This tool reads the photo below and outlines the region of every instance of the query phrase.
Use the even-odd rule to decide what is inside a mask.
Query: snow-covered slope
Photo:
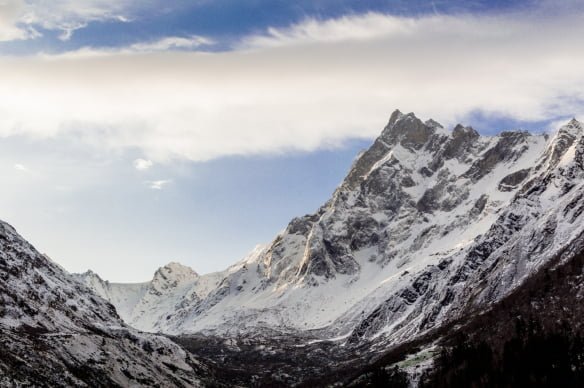
[[[88,271],[82,274],[72,274],[76,279],[88,286],[97,294],[112,303],[123,320],[134,327],[153,332],[160,331],[165,331],[161,323],[169,319],[170,315],[175,315],[207,298],[211,292],[215,291],[229,274],[239,271],[249,262],[254,261],[259,253],[263,250],[264,246],[257,246],[246,258],[224,271],[200,276],[192,269],[176,262],[172,262],[158,269],[151,281],[142,283],[113,283],[105,281],[92,271]]]
[[[195,369],[199,368],[198,362],[181,348],[165,337],[141,333],[126,326],[117,315],[113,306],[76,280],[48,258],[40,254],[8,224],[0,222],[0,386],[200,386]]]
[[[73,275],[79,280],[87,285],[99,295],[116,306],[116,310],[124,321],[133,326],[148,331],[156,331],[158,322],[164,321],[170,312],[198,302],[217,286],[224,276],[222,272],[201,277],[190,268],[177,263],[172,262],[158,269],[150,282],[130,284],[117,284],[102,280],[98,275],[91,271],[81,274]]]
[[[183,268],[177,272],[190,274],[159,292],[153,292],[157,280],[141,285],[107,284],[87,274],[82,276],[86,283],[117,306],[123,318],[138,329],[171,333],[210,332],[225,335],[269,329],[283,332],[311,330],[325,338],[337,338],[355,342],[382,336],[393,341],[409,338],[476,308],[487,305],[507,294],[563,247],[573,244],[584,228],[581,215],[584,208],[583,127],[575,119],[551,136],[530,134],[522,131],[503,132],[496,136],[481,136],[472,128],[459,125],[449,132],[433,120],[423,122],[414,115],[396,111],[372,146],[358,157],[345,179],[328,202],[315,213],[294,219],[269,245],[257,249],[247,258],[225,271],[200,277]]]

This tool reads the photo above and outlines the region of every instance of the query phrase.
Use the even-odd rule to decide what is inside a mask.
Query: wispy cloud
[[[394,16],[376,13],[369,13],[362,15],[345,16],[335,19],[326,20],[308,19],[301,23],[287,28],[268,28],[264,34],[255,35],[244,38],[240,44],[240,48],[265,48],[291,46],[304,46],[314,44],[325,44],[330,43],[363,41],[365,42],[386,37],[406,37],[419,29],[420,19],[410,18],[402,18]],[[431,20],[427,18],[422,20],[426,21]]]
[[[149,188],[156,190],[161,190],[170,183],[171,183],[171,180],[157,180],[155,181],[148,181],[146,182]]]
[[[36,137],[45,137],[59,134],[75,136],[95,146],[110,149],[139,149],[149,160],[158,161],[181,158],[199,161],[230,155],[264,154],[335,146],[350,138],[371,138],[378,133],[390,111],[397,107],[451,124],[476,111],[533,121],[575,115],[584,110],[584,51],[579,49],[584,31],[581,11],[572,11],[545,18],[536,13],[489,16],[430,16],[415,18],[370,14],[325,21],[312,20],[284,29],[270,29],[262,34],[244,38],[233,52],[203,53],[189,51],[103,52],[88,50],[59,55],[0,59],[0,135],[23,134]],[[157,47],[170,47],[168,42]]]
[[[39,37],[38,27],[49,30],[62,31],[58,39],[69,40],[75,31],[85,27],[92,22],[111,20],[116,20],[122,22],[131,20],[131,14],[143,7],[150,7],[157,9],[159,1],[137,2],[126,0],[54,0],[50,1],[38,0],[2,0],[0,4],[0,41],[6,41]]]
[[[126,50],[133,51],[146,52],[163,51],[181,49],[194,49],[202,46],[215,44],[213,40],[202,36],[198,36],[183,37],[171,36],[173,37],[165,37],[154,41],[138,43],[130,45]]]
[[[135,160],[134,160],[133,164],[136,170],[138,170],[142,171],[147,170],[153,166],[153,162],[149,160],[141,159],[137,159]]]
[[[66,41],[70,40],[73,35],[73,33],[77,30],[87,27],[87,23],[83,22],[76,22],[78,23],[68,24],[64,24],[59,26],[58,29],[62,30],[62,32],[59,36],[58,38],[62,41]]]

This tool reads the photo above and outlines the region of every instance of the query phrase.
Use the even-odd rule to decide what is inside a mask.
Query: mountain
[[[573,247],[564,254],[566,260],[581,247],[582,215],[584,208],[584,128],[574,119],[552,135],[507,130],[495,136],[482,136],[471,127],[459,125],[449,131],[433,120],[422,121],[413,114],[395,111],[381,134],[368,149],[359,156],[330,200],[313,214],[293,219],[284,231],[266,246],[259,247],[246,258],[223,272],[200,276],[176,264],[161,269],[165,274],[162,288],[156,276],[152,282],[136,285],[106,283],[90,274],[81,275],[81,280],[115,305],[126,322],[139,329],[178,335],[197,334],[231,336],[291,334],[353,346],[372,341],[393,345],[409,341],[500,301],[542,268],[564,248]]]
[[[0,385],[67,386],[251,386],[326,385],[373,386],[380,384],[435,386],[509,385],[533,382],[576,387],[584,378],[584,333],[581,304],[584,249],[584,126],[574,119],[551,135],[512,131],[484,137],[470,127],[458,125],[449,131],[434,121],[395,111],[371,147],[359,155],[329,201],[314,213],[293,219],[271,243],[256,247],[247,257],[221,272],[204,275],[175,262],[158,269],[151,281],[137,284],[109,283],[91,271],[72,276],[36,250],[7,224],[0,222]]]
[[[134,386],[172,386],[185,387],[200,386],[199,373],[207,373],[206,368],[189,353],[167,338],[155,335],[142,333],[124,324],[111,304],[98,296],[45,256],[39,253],[8,224],[0,221],[0,386],[86,386],[99,387]]]
[[[165,333],[192,353],[218,367],[222,381],[228,385],[313,386],[329,385],[374,386],[382,381],[397,385],[410,384],[428,386],[468,386],[489,380],[487,370],[501,381],[553,381],[562,386],[578,386],[584,352],[580,350],[582,311],[572,307],[582,296],[580,263],[584,253],[584,126],[574,119],[550,135],[507,130],[495,136],[482,136],[471,127],[458,125],[449,131],[433,120],[422,121],[413,114],[394,111],[381,134],[367,151],[361,152],[330,200],[314,213],[293,219],[270,244],[257,247],[250,255],[224,271],[202,276],[176,263],[160,269],[152,281],[136,285],[108,283],[89,273],[77,277],[117,307],[124,320],[140,330]],[[566,379],[537,375],[551,364],[572,371],[563,375]],[[567,356],[559,359],[543,345],[551,343],[558,338]],[[522,375],[513,375],[505,365],[516,365]],[[552,302],[553,318],[540,307]],[[539,368],[525,364],[537,356]],[[462,363],[461,354],[470,360]]]
[[[95,293],[114,304],[121,318],[131,326],[148,331],[158,331],[159,322],[164,322],[171,311],[176,311],[199,302],[212,290],[216,287],[221,279],[219,275],[200,276],[191,268],[172,262],[158,269],[150,282],[130,284],[121,284],[111,283],[102,279],[95,273],[91,271],[81,274],[73,274],[75,278],[90,287]]]

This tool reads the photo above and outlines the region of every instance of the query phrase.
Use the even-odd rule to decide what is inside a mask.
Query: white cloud
[[[151,160],[139,159],[135,159],[137,160],[134,160],[133,164],[135,168],[136,169],[141,171],[146,170],[152,167],[153,163]]]
[[[29,172],[30,170],[25,166],[21,164],[14,164],[14,169],[15,169],[19,171],[25,172]]]
[[[59,26],[58,28],[62,30],[62,32],[58,37],[61,41],[66,41],[70,40],[76,30],[84,28],[88,25],[84,21],[83,23],[79,22],[80,23],[68,24],[64,24]]]
[[[131,20],[131,14],[142,7],[150,7],[156,10],[158,1],[154,0],[145,2],[135,2],[128,0],[6,0],[0,0],[0,41],[5,41],[21,39],[28,39],[36,37],[40,34],[35,30],[35,26],[39,26],[45,29],[62,31],[58,38],[62,40],[68,40],[76,30],[86,27],[88,23],[99,21],[114,20],[123,22]]]
[[[385,37],[391,37],[396,38],[400,36],[404,37],[418,30],[420,19],[404,18],[376,13],[369,13],[364,15],[354,16],[346,16],[336,19],[324,20],[308,19],[301,23],[284,29],[270,28],[262,35],[250,36],[243,40],[241,47],[246,48],[258,48],[292,46],[301,46],[309,44],[335,43],[353,41],[368,41]],[[432,19],[426,17],[425,22]],[[436,22],[442,18],[435,18]]]
[[[17,25],[24,9],[24,3],[19,0],[4,0],[0,2],[0,42],[15,40],[26,39],[29,35],[26,29],[21,28]]]
[[[147,181],[146,183],[148,184],[149,188],[156,190],[161,190],[167,185],[172,182],[170,181],[172,180],[157,180],[155,181]]]
[[[574,12],[541,19],[537,14],[476,17],[466,15],[402,18],[373,14],[322,22],[311,21],[283,30],[270,30],[265,35],[246,38],[235,51],[217,53],[175,52],[103,52],[88,50],[54,56],[0,58],[0,136],[23,134],[36,137],[67,135],[105,149],[138,149],[149,159],[155,161],[182,158],[200,161],[223,156],[282,152],[334,146],[349,138],[370,138],[378,134],[392,109],[397,108],[451,124],[478,110],[490,114],[507,115],[519,120],[538,120],[575,115],[583,111],[584,91],[584,50],[580,49],[584,28],[582,13]]]
[[[177,49],[193,49],[201,46],[214,44],[214,41],[208,38],[194,35],[195,36],[183,37],[167,37],[154,41],[134,44],[129,47],[129,51],[143,51],[147,52],[158,51],[163,51]]]

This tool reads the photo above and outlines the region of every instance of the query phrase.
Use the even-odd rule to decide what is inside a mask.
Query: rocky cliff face
[[[154,386],[158,385],[187,386],[199,386],[198,369],[203,369],[194,358],[168,339],[160,336],[141,333],[126,326],[118,316],[113,306],[95,294],[46,257],[40,254],[7,224],[0,222],[0,386]]]
[[[352,340],[384,331],[391,338],[404,338],[482,308],[499,300],[520,285],[561,251],[564,261],[583,249],[581,211],[584,188],[583,177],[584,132],[581,123],[572,121],[556,133],[521,184],[514,184],[518,188],[508,204],[498,211],[498,215],[486,232],[476,237],[467,248],[443,257],[436,263],[430,265],[413,279],[412,283],[390,297],[359,324],[352,334]],[[502,181],[516,180],[517,171],[505,177]],[[394,322],[391,333],[384,328]]]
[[[577,237],[584,227],[582,221],[584,129],[575,119],[552,136],[513,131],[490,137],[479,135],[473,128],[459,125],[449,132],[433,120],[423,121],[413,115],[396,111],[372,146],[355,161],[346,178],[329,201],[313,214],[294,219],[272,243],[255,251],[247,258],[223,272],[194,278],[165,289],[165,294],[146,298],[159,309],[154,318],[145,310],[134,310],[125,319],[137,328],[174,333],[204,332],[226,335],[274,331],[286,333],[310,332],[312,336],[355,344],[372,340],[396,343],[412,338],[498,300],[509,293],[543,265],[561,248],[580,244]],[[137,294],[125,285],[116,285],[122,294]]]

